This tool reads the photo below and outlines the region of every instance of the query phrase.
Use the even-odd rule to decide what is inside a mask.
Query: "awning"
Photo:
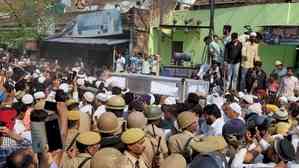
[[[72,38],[60,37],[62,38],[57,38],[45,40],[45,42],[58,43],[64,43],[81,44],[85,44],[106,45],[110,45],[108,46],[114,45],[126,43],[130,42],[129,41],[129,39],[111,39],[87,38]]]

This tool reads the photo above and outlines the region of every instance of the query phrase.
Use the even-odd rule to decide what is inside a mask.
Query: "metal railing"
[[[196,80],[180,78],[166,77],[160,77],[149,75],[134,74],[120,73],[113,73],[112,80],[118,82],[121,87],[130,89],[131,92],[138,94],[150,94],[148,93],[170,96],[174,97],[180,101],[184,101],[188,93],[195,92],[199,92],[203,94],[208,94],[209,90],[209,82],[200,80]]]

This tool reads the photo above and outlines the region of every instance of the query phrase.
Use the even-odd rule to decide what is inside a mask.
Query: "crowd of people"
[[[114,70],[119,73],[124,72],[134,73],[148,75],[155,75],[159,73],[160,56],[159,55],[155,55],[147,56],[149,55],[144,55],[141,53],[136,53],[131,57],[127,57],[127,58],[120,52],[116,55],[115,62],[115,66]]]
[[[258,37],[258,33],[252,32],[247,33],[239,36],[238,33],[226,33],[225,37],[221,40],[216,34],[212,37],[207,37],[204,39],[208,47],[208,57],[211,61],[211,65],[203,65],[197,75],[199,79],[210,81],[212,90],[215,87],[221,88],[222,91],[231,90],[236,91],[236,90],[251,94],[260,95],[269,95],[278,97],[283,96],[294,96],[294,90],[298,85],[298,80],[293,67],[285,67],[283,63],[279,60],[273,62],[275,69],[271,72],[269,78],[263,68],[263,63],[261,60],[259,52],[259,45],[260,41]]]
[[[179,168],[218,168],[273,167],[277,168],[298,167],[299,155],[298,147],[299,139],[299,90],[296,79],[291,68],[285,69],[280,61],[276,62],[277,68],[271,76],[270,82],[263,82],[264,76],[260,68],[261,64],[255,60],[254,69],[249,66],[247,74],[255,74],[256,78],[250,82],[258,88],[253,92],[238,92],[234,91],[218,92],[213,90],[207,96],[200,93],[189,93],[185,101],[181,102],[174,97],[147,93],[143,95],[133,93],[112,79],[110,70],[103,70],[96,75],[85,73],[83,66],[65,67],[59,66],[58,62],[34,61],[27,58],[13,59],[6,57],[1,57],[0,86],[0,168],[32,168],[36,167],[67,168]],[[228,47],[239,48],[238,45],[231,43]],[[232,59],[230,63],[234,67],[236,63]],[[258,87],[263,85],[264,92]]]

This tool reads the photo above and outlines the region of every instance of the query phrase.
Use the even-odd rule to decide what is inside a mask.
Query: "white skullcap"
[[[68,84],[66,83],[64,83],[60,85],[59,88],[60,89],[64,91],[64,93],[68,93],[70,89]]]
[[[297,102],[298,100],[298,98],[294,96],[291,96],[287,98],[288,100],[288,102]]]
[[[243,98],[245,95],[245,93],[243,92],[239,92],[238,94],[239,98]]]
[[[172,105],[176,104],[176,100],[175,97],[167,97],[164,102],[164,104],[168,105]]]
[[[257,35],[257,33],[255,32],[251,32],[250,35],[252,37],[256,37]]]
[[[83,86],[85,84],[85,80],[80,78],[78,80],[77,78],[77,83],[79,86]]]
[[[46,97],[45,93],[41,91],[34,93],[34,98],[37,99],[45,99]]]
[[[123,91],[122,92],[123,95],[125,95],[125,94],[130,92],[130,89],[126,88],[128,89],[126,89]]]
[[[77,76],[79,78],[86,78],[86,74],[82,74],[78,73]]]
[[[34,100],[33,96],[29,94],[25,94],[22,98],[22,100],[21,101],[26,105],[32,104]]]
[[[251,95],[247,95],[249,94],[245,95],[241,98],[249,104],[253,104],[254,102],[253,96]]]
[[[287,104],[288,102],[288,101],[287,97],[283,97],[285,96],[279,98],[279,102],[283,104]]]
[[[40,76],[38,79],[38,82],[42,84],[45,82],[46,78],[44,76]]]
[[[100,101],[104,102],[108,101],[111,96],[107,95],[109,94],[102,93],[100,93],[96,95],[96,99],[98,99]]]
[[[241,115],[242,112],[241,109],[240,105],[236,103],[232,103],[229,105],[232,110],[237,113]]]
[[[87,102],[91,102],[90,103],[94,101],[95,97],[95,95],[91,92],[85,92],[83,96]]]
[[[249,112],[253,112],[256,113],[260,115],[262,115],[262,105],[259,103],[255,103],[253,104],[248,107]]]
[[[92,76],[91,76],[87,78],[87,81],[91,84],[93,84],[94,81],[96,81],[96,78]]]
[[[39,74],[37,73],[33,73],[32,77],[35,79],[39,77]]]

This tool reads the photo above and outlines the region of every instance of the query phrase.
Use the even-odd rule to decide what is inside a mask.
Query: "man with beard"
[[[216,104],[210,104],[212,105],[207,105],[204,109],[204,116],[206,120],[206,122],[208,126],[208,132],[205,134],[208,136],[222,136],[222,129],[224,124],[225,124],[223,119],[221,115],[221,113],[219,109]]]

